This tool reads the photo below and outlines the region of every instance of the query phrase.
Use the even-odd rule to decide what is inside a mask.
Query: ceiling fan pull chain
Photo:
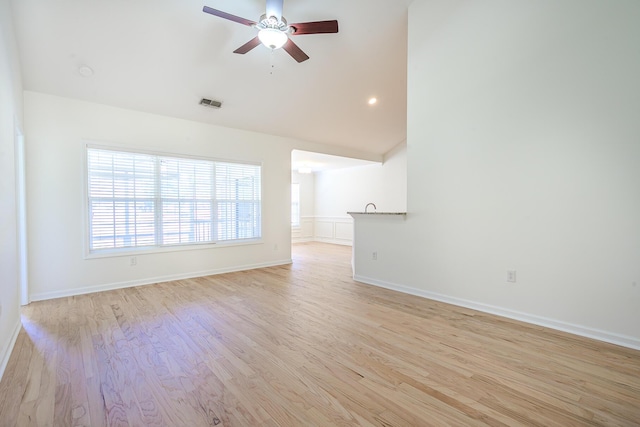
[[[274,53],[275,49],[271,49],[270,58],[270,75],[273,75],[273,71],[275,67],[274,62]]]

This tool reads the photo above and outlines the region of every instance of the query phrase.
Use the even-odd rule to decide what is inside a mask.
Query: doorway
[[[364,181],[359,183],[363,189],[355,188],[353,183],[347,186],[336,174],[343,174],[367,166],[377,165],[382,166],[380,162],[298,150],[293,150],[291,156],[291,165],[292,243],[313,242],[322,242],[350,246],[352,242],[352,218],[346,214],[354,200],[358,199],[360,193],[366,193],[365,188],[369,185]]]

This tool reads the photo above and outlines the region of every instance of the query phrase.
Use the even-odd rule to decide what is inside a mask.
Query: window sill
[[[113,249],[100,251],[89,253],[85,253],[84,258],[86,260],[106,258],[125,257],[152,254],[156,254],[174,252],[204,250],[236,246],[257,245],[265,242],[261,239],[250,239],[231,241],[224,241],[213,243],[180,245],[137,248],[133,248]]]

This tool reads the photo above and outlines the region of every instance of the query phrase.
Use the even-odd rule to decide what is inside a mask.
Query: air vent
[[[219,109],[217,108],[221,108],[222,102],[204,98],[200,101],[200,105],[203,105],[209,107]]]

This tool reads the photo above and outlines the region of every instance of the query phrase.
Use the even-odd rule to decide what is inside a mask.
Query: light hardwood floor
[[[449,305],[360,284],[351,279],[350,248],[323,244],[295,244],[293,265],[172,282],[33,303],[23,310],[23,325],[0,387],[0,426],[128,425],[133,426],[317,426],[348,425],[379,426],[473,425],[514,426],[640,425],[640,352]]]

